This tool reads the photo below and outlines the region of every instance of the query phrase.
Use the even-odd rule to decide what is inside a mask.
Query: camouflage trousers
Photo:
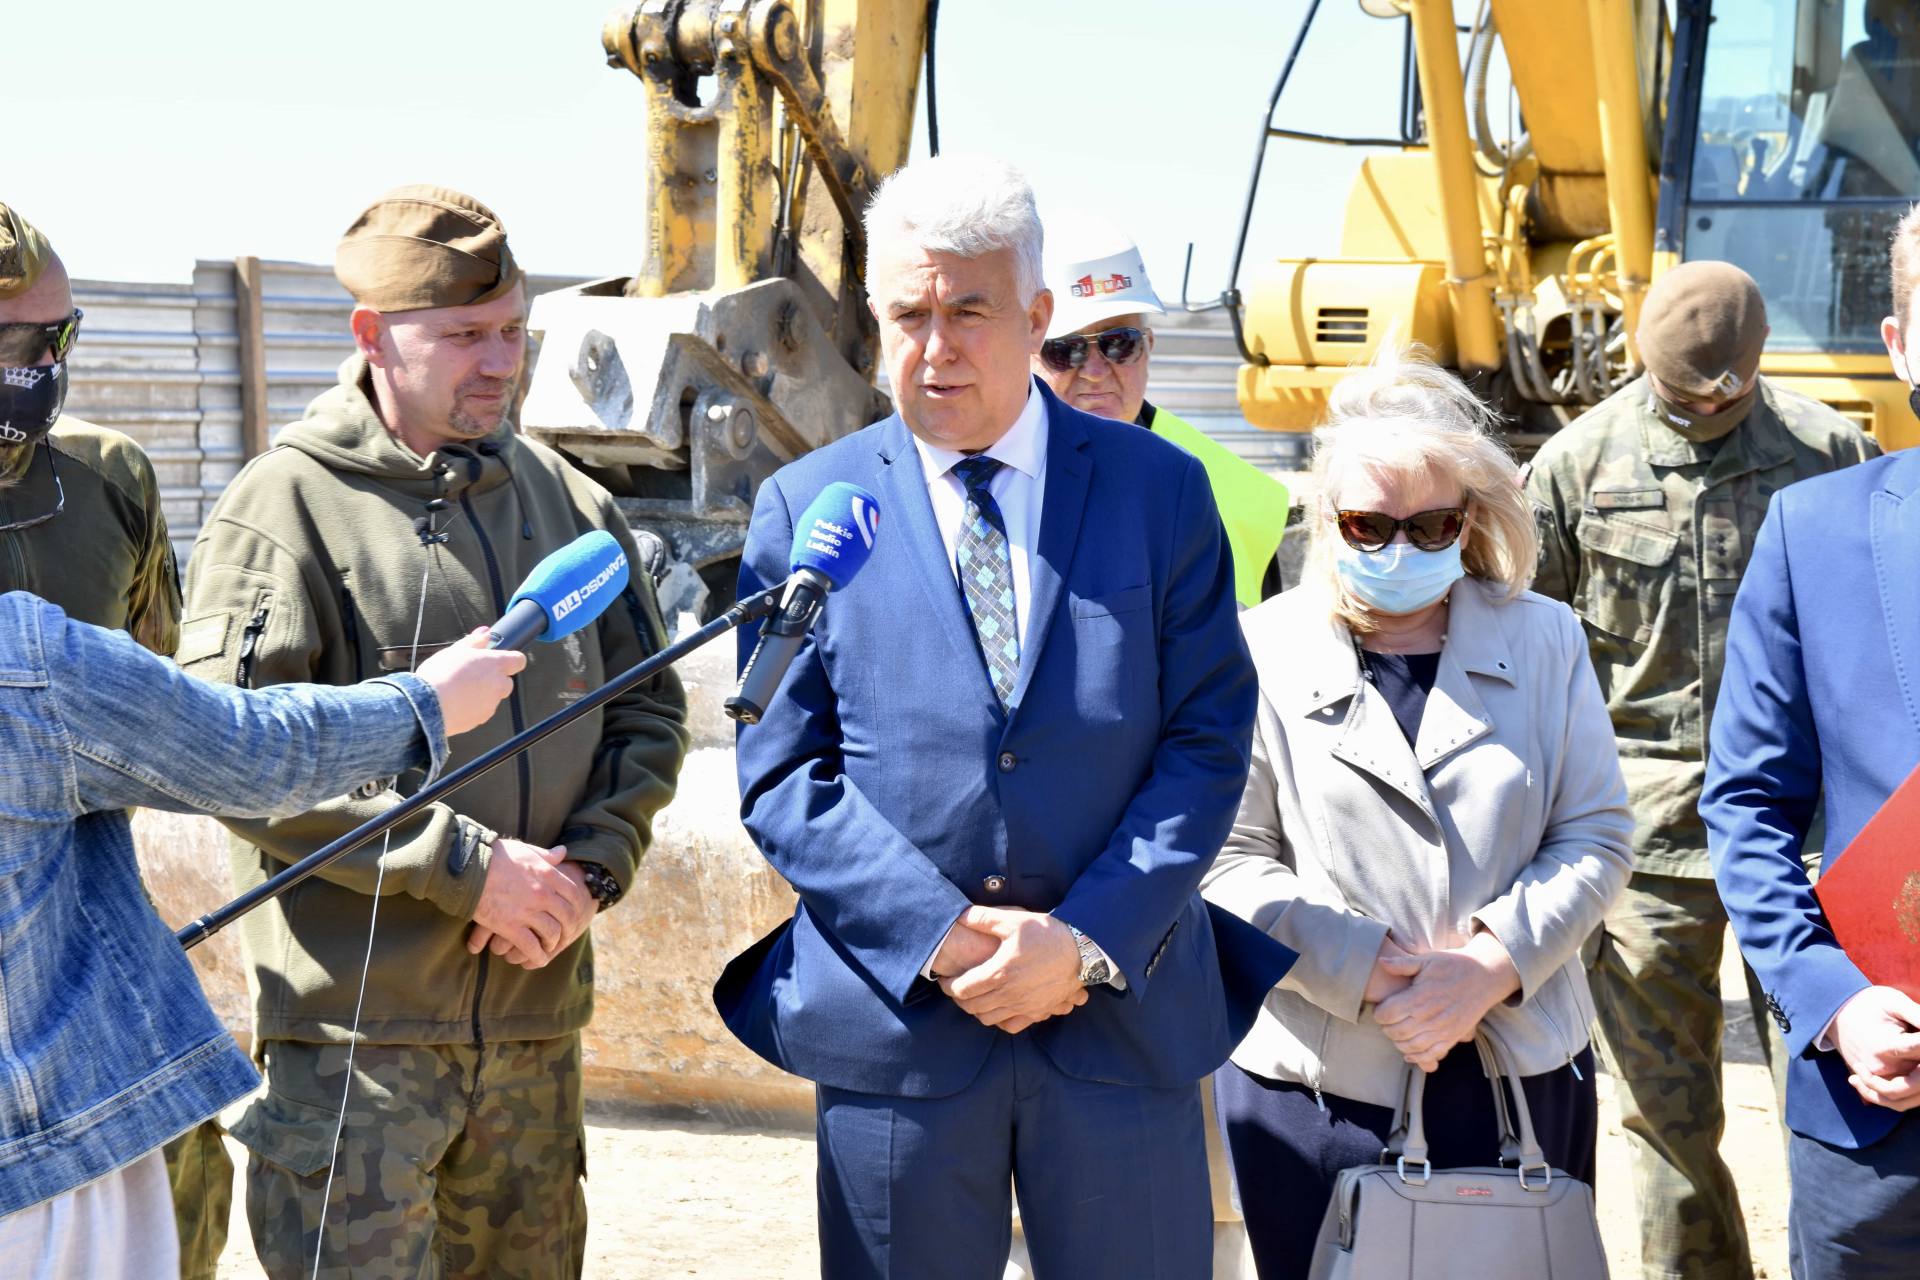
[[[272,1041],[265,1044],[267,1088],[232,1130],[249,1150],[246,1215],[260,1263],[271,1280],[304,1280],[312,1273],[318,1234],[325,1219],[319,1275],[353,1280],[450,1280],[454,1277],[541,1280],[579,1276],[584,1259],[586,1220],[581,1044],[578,1034],[548,1040],[425,1046],[361,1044],[355,1052],[351,1093],[330,1195],[323,1208],[347,1056],[346,1045]]]
[[[233,1188],[233,1164],[226,1151],[218,1122],[209,1119],[164,1146],[163,1155],[172,1194],[179,1247],[181,1280],[213,1280],[227,1239]]]
[[[1751,1280],[1753,1272],[1736,1185],[1717,1148],[1726,1125],[1721,1067],[1724,1020],[1719,974],[1727,928],[1726,914],[1713,880],[1636,873],[1605,919],[1597,958],[1590,973],[1605,1067],[1615,1082],[1615,1092],[1630,1146],[1640,1215],[1642,1267],[1645,1280]],[[1776,1103],[1784,1067],[1783,1053],[1754,974],[1747,972],[1747,994],[1776,1083]]]

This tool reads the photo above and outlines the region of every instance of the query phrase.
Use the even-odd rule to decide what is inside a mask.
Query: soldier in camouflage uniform
[[[1767,328],[1764,303],[1752,279],[1731,264],[1698,261],[1673,269],[1648,292],[1638,342],[1648,372],[1548,440],[1532,463],[1526,484],[1541,528],[1541,561],[1534,589],[1569,603],[1583,620],[1594,665],[1611,712],[1635,817],[1636,874],[1604,921],[1592,974],[1603,1052],[1630,1139],[1641,1215],[1643,1269],[1648,1280],[1750,1277],[1751,1263],[1735,1185],[1717,1150],[1725,1119],[1720,1077],[1723,1018],[1718,978],[1727,918],[1714,884],[1697,805],[1734,596],[1771,494],[1788,484],[1878,455],[1874,443],[1834,410],[1757,375]],[[1749,998],[1762,1010],[1765,1001],[1748,971]]]
[[[70,351],[81,322],[64,265],[41,233],[7,205],[0,203],[0,368],[13,370],[0,399],[0,592],[24,590],[51,601],[77,620],[128,632],[147,649],[170,656],[178,639],[181,604],[176,565],[151,463],[133,439],[61,413]],[[183,1280],[213,1280],[231,1212],[233,1167],[215,1122],[210,1120],[167,1144],[164,1153],[175,1205]],[[29,425],[23,404],[31,397],[43,402],[52,425],[43,433]]]
[[[247,1216],[259,1258],[273,1280],[318,1274],[360,1280],[542,1280],[579,1274],[586,1236],[580,1032],[593,1013],[592,917],[632,885],[656,812],[669,801],[687,743],[684,693],[670,671],[618,697],[396,829],[389,840],[322,871],[239,922],[267,1088],[232,1126],[248,1152]],[[342,684],[398,669],[498,617],[535,563],[590,529],[606,529],[640,562],[627,524],[606,490],[513,427],[513,403],[525,356],[526,292],[503,229],[485,205],[445,188],[406,187],[373,202],[341,240],[335,270],[358,303],[351,318],[357,349],[332,387],[232,482],[207,520],[192,557],[178,662],[192,675],[251,687],[298,680]],[[533,653],[499,714],[450,748],[449,770],[576,702],[665,643],[652,584],[640,573],[595,622]],[[292,818],[230,824],[237,887],[245,889],[380,812],[423,783],[416,771],[382,794],[354,793]]]

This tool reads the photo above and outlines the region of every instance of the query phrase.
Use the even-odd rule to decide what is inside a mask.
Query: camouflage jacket
[[[8,459],[4,467],[19,478],[0,488],[0,526],[16,526],[0,530],[0,591],[29,591],[61,607],[70,617],[107,628],[125,630],[147,649],[170,656],[178,642],[181,600],[175,557],[161,508],[154,468],[137,444],[121,433],[63,416],[26,459]]]
[[[1566,601],[1583,620],[1593,663],[1612,717],[1635,820],[1636,869],[1656,875],[1710,876],[1704,829],[1697,812],[1711,718],[1724,666],[1726,633],[1735,594],[1772,494],[1791,483],[1877,456],[1878,446],[1834,409],[1761,378],[1757,401],[1745,423],[1721,440],[1697,446],[1662,424],[1650,409],[1650,386],[1643,376],[1550,438],[1532,462],[1526,483],[1542,538],[1535,591]]]

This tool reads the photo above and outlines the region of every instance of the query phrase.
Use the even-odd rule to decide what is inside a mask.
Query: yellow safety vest
[[[1235,573],[1236,598],[1244,608],[1259,604],[1266,571],[1281,544],[1290,508],[1290,494],[1285,483],[1260,470],[1179,417],[1155,406],[1151,432],[1181,447],[1199,460],[1204,468],[1231,547]]]

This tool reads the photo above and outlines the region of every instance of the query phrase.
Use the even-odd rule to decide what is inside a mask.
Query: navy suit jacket
[[[1045,485],[1020,676],[1005,715],[997,703],[934,517],[919,456],[898,415],[800,458],[761,485],[743,557],[741,597],[785,577],[795,518],[830,481],[851,480],[876,494],[882,515],[871,559],[847,589],[835,592],[760,723],[738,732],[742,819],[762,852],[800,896],[794,919],[732,962],[714,994],[727,1025],[750,1047],[784,1069],[837,1088],[897,1096],[944,1097],[967,1087],[998,1037],[919,976],[950,927],[971,902],[1049,911],[1097,941],[1126,979],[1127,990],[1097,989],[1084,1007],[1027,1031],[1059,1069],[1079,1079],[1165,1087],[1195,1081],[1224,1061],[1293,953],[1201,900],[1196,888],[1231,827],[1248,770],[1257,681],[1237,623],[1230,554],[1201,464],[1145,430],[1071,410],[1044,390],[1048,423]]]
[[[1824,798],[1828,833],[1823,866],[1831,865],[1920,759],[1920,451],[1907,450],[1787,487],[1773,497],[1735,603],[1701,806],[1718,885],[1746,958],[1760,978],[1789,1051],[1787,1122],[1795,1132],[1841,1147],[1863,1147],[1886,1135],[1898,1113],[1862,1103],[1846,1082],[1848,1071],[1840,1055],[1811,1047],[1841,1004],[1869,982],[1836,943],[1798,857],[1817,805]]]

